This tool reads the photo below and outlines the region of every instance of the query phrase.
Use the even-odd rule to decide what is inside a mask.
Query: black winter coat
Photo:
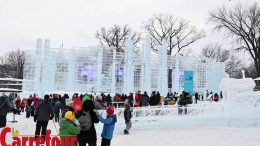
[[[8,112],[9,108],[8,101],[6,97],[5,96],[1,96],[0,99],[0,116],[6,116]]]
[[[37,121],[47,121],[52,120],[53,116],[54,118],[53,108],[49,100],[43,100],[39,105],[39,106],[36,110],[35,115],[35,119],[36,117]]]
[[[92,123],[92,124],[89,130],[87,131],[80,131],[80,134],[77,135],[77,140],[80,141],[90,143],[96,143],[97,139],[96,129],[95,128],[94,123],[98,123],[99,122],[98,118],[96,114],[93,110],[95,107],[93,102],[89,100],[86,100],[83,104],[82,110],[87,111],[89,111]],[[84,111],[79,111],[77,115],[76,116],[77,120],[80,117],[83,112]]]

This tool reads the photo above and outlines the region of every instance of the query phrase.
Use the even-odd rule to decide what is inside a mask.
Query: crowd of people
[[[78,94],[76,93],[70,98],[68,94],[64,94],[63,96],[56,94],[49,95],[45,95],[43,99],[40,98],[35,94],[21,100],[19,96],[15,95],[14,98],[5,96],[0,96],[0,128],[5,127],[6,125],[6,116],[8,112],[12,112],[14,114],[19,114],[24,111],[26,112],[26,118],[32,117],[36,123],[35,134],[35,139],[42,138],[44,141],[48,124],[50,120],[54,120],[55,122],[59,123],[60,128],[58,132],[61,138],[64,137],[76,137],[76,142],[68,145],[75,146],[73,145],[86,146],[87,144],[90,146],[97,146],[97,136],[95,128],[95,124],[100,122],[104,123],[103,130],[101,136],[102,137],[101,146],[109,146],[113,137],[113,133],[115,125],[117,121],[117,117],[114,113],[114,107],[112,103],[113,100],[109,100],[110,98],[112,99],[110,95],[105,96],[105,94],[98,95],[94,97],[92,94]],[[123,100],[125,107],[124,116],[125,118],[126,128],[123,130],[124,134],[128,134],[132,124],[131,123],[132,111],[131,106],[133,105],[131,101],[132,94],[131,94]],[[106,117],[103,117],[99,112],[99,110],[106,110]],[[119,98],[117,94],[117,99]]]
[[[39,137],[45,139],[44,135],[45,135],[49,120],[52,120],[60,125],[59,133],[61,137],[67,136],[71,137],[76,136],[78,141],[70,145],[86,146],[87,143],[90,146],[96,146],[97,142],[97,137],[94,123],[104,123],[103,131],[101,135],[102,139],[101,146],[109,146],[112,139],[115,125],[117,118],[114,112],[114,107],[121,106],[117,103],[123,103],[124,107],[124,116],[126,128],[122,131],[125,135],[129,134],[132,124],[131,120],[133,111],[132,107],[140,107],[161,105],[161,96],[159,92],[153,91],[150,97],[146,92],[142,93],[139,91],[134,94],[133,93],[125,94],[115,94],[115,97],[108,94],[101,93],[100,95],[90,94],[80,94],[76,93],[70,98],[68,94],[61,95],[57,94],[45,95],[43,99],[35,94],[22,99],[16,94],[12,94],[8,97],[5,95],[0,97],[0,128],[5,127],[6,125],[6,116],[8,112],[12,112],[14,114],[21,114],[21,112],[26,112],[26,118],[32,117],[36,123],[35,136],[35,140]],[[194,94],[194,102],[191,94],[183,91],[182,94],[168,92],[166,99],[168,101],[175,101],[178,105],[183,106],[193,103],[197,104],[197,100],[205,100],[218,101],[222,96],[222,91],[219,98],[218,93],[213,94],[207,90],[205,98],[197,93]],[[105,110],[107,114],[105,118],[100,115],[99,110]],[[164,104],[168,104],[165,101]]]

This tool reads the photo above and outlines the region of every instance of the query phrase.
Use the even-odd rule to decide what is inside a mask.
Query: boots
[[[126,130],[124,130],[124,135],[126,135],[130,133]]]

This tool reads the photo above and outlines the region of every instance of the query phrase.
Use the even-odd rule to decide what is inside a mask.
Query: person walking
[[[48,121],[53,119],[54,115],[53,113],[53,109],[49,100],[49,95],[45,95],[44,98],[44,99],[39,105],[35,112],[34,121],[35,123],[36,121],[36,125],[35,138],[36,140],[40,135],[40,131],[41,133],[41,138],[42,136],[44,140],[45,139],[46,131],[48,123]]]
[[[124,116],[126,127],[124,131],[125,136],[127,134],[129,134],[129,130],[131,129],[132,125],[131,119],[132,117],[132,108],[131,110],[130,105],[127,101],[124,106],[125,106],[124,115]]]

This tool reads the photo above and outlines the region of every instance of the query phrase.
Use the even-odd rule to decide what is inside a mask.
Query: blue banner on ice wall
[[[193,94],[193,71],[184,71],[184,91],[189,92]]]

